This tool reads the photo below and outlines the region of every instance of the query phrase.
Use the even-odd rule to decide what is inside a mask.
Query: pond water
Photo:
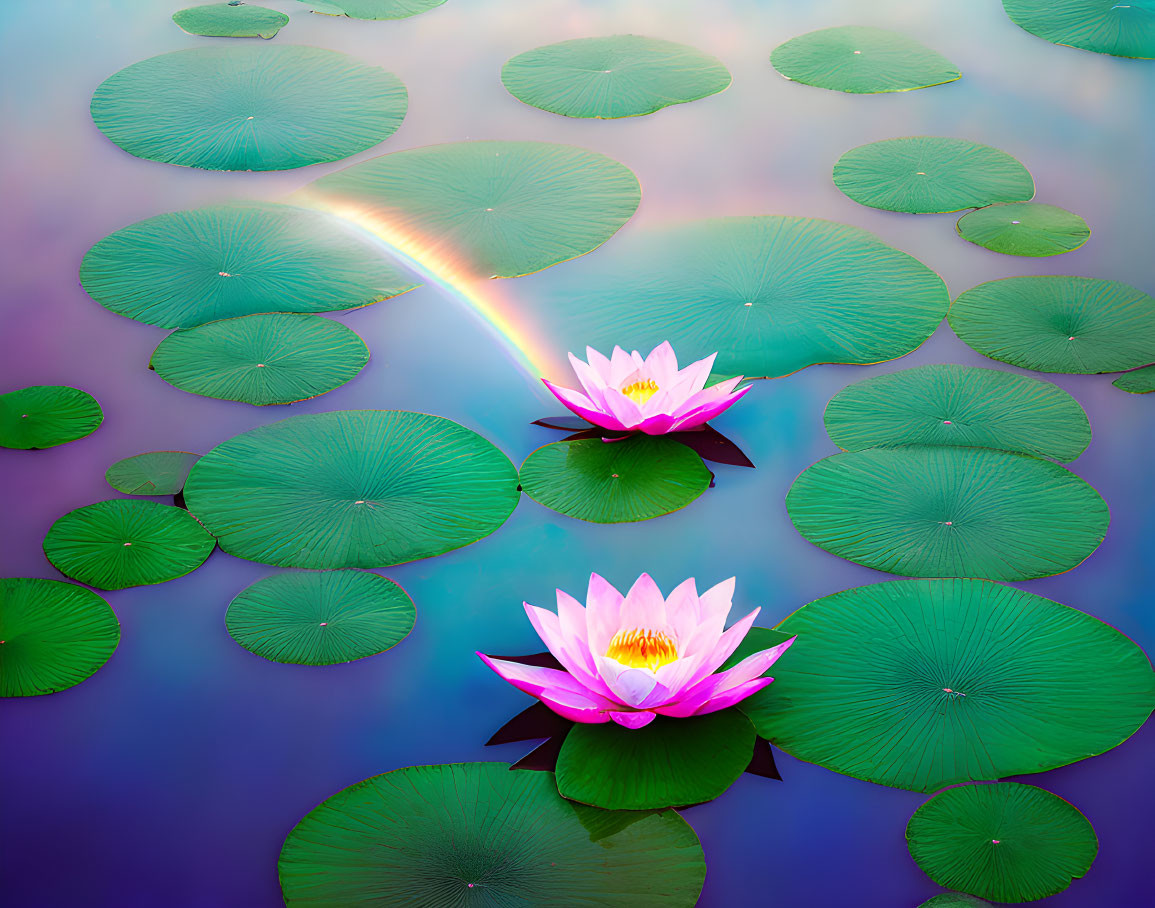
[[[369,366],[348,386],[291,407],[261,409],[183,394],[147,371],[148,357],[165,332],[106,312],[80,290],[76,269],[85,250],[110,231],[158,213],[240,198],[279,199],[326,172],[388,151],[465,139],[549,140],[593,148],[627,164],[641,179],[645,199],[622,236],[676,220],[743,214],[807,214],[865,227],[940,272],[954,295],[984,280],[1038,272],[1111,278],[1154,291],[1155,156],[1155,66],[1046,44],[1009,23],[996,0],[811,0],[534,0],[455,0],[413,19],[376,23],[309,15],[300,3],[269,2],[294,18],[274,41],[337,48],[397,73],[410,89],[409,115],[392,139],[347,161],[279,173],[211,173],[130,158],[98,133],[87,114],[91,90],[116,69],[158,53],[228,40],[186,36],[168,18],[181,4],[144,0],[2,4],[4,262],[0,366],[3,389],[58,382],[90,390],[104,406],[105,425],[84,441],[41,452],[0,451],[3,576],[58,577],[40,551],[45,530],[64,511],[113,496],[103,471],[118,458],[159,448],[203,452],[236,433],[294,414],[365,407],[435,412],[483,433],[517,462],[556,435],[529,422],[560,411],[532,373],[565,362],[534,324],[514,325],[517,348],[458,296],[434,285],[341,317],[373,350]],[[0,842],[5,905],[209,908],[280,905],[275,863],[284,835],[306,811],[335,791],[376,773],[413,764],[517,759],[523,746],[482,747],[489,734],[530,701],[484,668],[473,652],[534,652],[539,648],[520,602],[551,605],[555,586],[580,594],[591,570],[622,586],[648,570],[666,590],[691,574],[705,585],[736,575],[738,613],[760,604],[767,627],[814,598],[889,577],[827,554],[801,539],[786,517],[782,497],[799,471],[834,450],[821,425],[824,403],[848,382],[922,363],[949,362],[1008,369],[969,350],[944,325],[924,347],[899,361],[870,367],[819,366],[759,386],[716,423],[757,461],[756,471],[717,467],[717,486],[678,514],[638,524],[607,526],[578,523],[524,499],[506,525],[476,546],[384,571],[414,597],[419,616],[412,635],[389,654],[327,669],[273,664],[240,649],[224,631],[223,612],[237,591],[274,570],[217,552],[189,577],[107,595],[124,629],[117,654],[93,678],[62,694],[2,702]],[[745,776],[718,801],[686,811],[705,848],[709,871],[701,905],[913,907],[940,890],[910,861],[902,830],[923,796],[846,778],[778,753],[782,783]],[[1095,231],[1085,248],[1052,260],[999,256],[957,239],[952,215],[912,217],[859,207],[833,188],[829,170],[842,151],[865,142],[912,134],[956,136],[994,145],[1015,155],[1035,174],[1039,200],[1081,213]],[[1089,411],[1095,440],[1072,468],[1102,492],[1113,512],[1107,542],[1075,572],[1020,586],[1097,615],[1155,652],[1155,550],[1150,525],[1155,400],[1114,390],[1107,376],[1051,376]],[[723,59],[735,81],[722,95],[620,122],[564,119],[520,104],[501,88],[500,65],[513,54],[557,39],[634,32],[692,44]],[[1150,888],[1155,730],[1148,726],[1112,753],[1026,780],[1070,799],[1096,826],[1102,849],[1090,874],[1047,902],[1059,908],[1139,905]],[[932,46],[963,68],[963,80],[923,91],[875,96],[841,95],[786,82],[768,66],[769,50],[790,36],[841,23],[896,28]],[[494,299],[532,300],[535,289],[575,279],[599,251],[533,277],[494,285]]]

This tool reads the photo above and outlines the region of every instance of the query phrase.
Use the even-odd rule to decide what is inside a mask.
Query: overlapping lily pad
[[[241,558],[278,566],[314,568],[381,567],[433,556],[464,546],[492,533],[508,519],[519,499],[517,472],[504,454],[481,436],[447,419],[402,411],[334,411],[293,417],[236,436],[207,453],[192,469],[184,492],[189,509],[218,537],[222,549]]]
[[[277,574],[264,578],[246,588],[233,599],[226,613],[226,628],[237,644],[272,662],[312,665],[330,665],[354,661],[389,650],[407,636],[416,621],[414,603],[400,586],[388,579],[366,571],[339,570]]]
[[[576,118],[614,118],[642,116],[675,104],[697,100],[724,90],[731,83],[731,75],[721,61],[693,47],[669,41],[633,35],[616,35],[605,37],[581,38],[539,47],[511,58],[502,68],[502,81],[507,90],[522,102],[553,113]]]
[[[407,91],[397,76],[344,54],[323,48],[287,45],[260,46],[216,45],[166,53],[128,66],[105,80],[92,95],[91,113],[96,126],[114,143],[136,157],[177,165],[213,170],[238,171],[282,170],[346,158],[386,140],[399,126],[407,109]]]
[[[953,82],[961,77],[961,72],[946,58],[915,40],[902,34],[874,27],[840,26],[811,32],[789,40],[775,48],[770,57],[771,64],[787,79],[822,88],[850,93],[874,93],[907,91]]]
[[[974,447],[927,446],[864,450],[831,456],[811,466],[796,479],[786,497],[787,510],[798,531],[811,542],[836,555],[878,570],[916,577],[976,577],[1014,581],[1055,575],[1076,567],[1102,543],[1110,519],[1107,504],[1089,484],[1056,463],[1027,456]]]
[[[1120,377],[1113,382],[1114,386],[1130,393],[1144,394],[1155,391],[1155,364],[1130,371]]]
[[[983,355],[1024,368],[1058,373],[1098,373],[1130,370],[1149,363],[1155,346],[1155,298],[1124,283],[1083,277],[1049,275],[1016,277],[983,283],[961,294],[950,308],[949,325],[964,342]]]
[[[162,583],[187,574],[201,565],[216,545],[212,537],[185,509],[153,502],[129,499],[103,501],[71,511],[55,521],[47,533],[44,543],[45,556],[62,573],[82,583],[104,590],[115,590],[129,587]]]
[[[166,328],[189,327],[216,320],[264,312],[316,312],[360,308],[415,288],[413,279],[384,259],[376,248],[336,217],[291,206],[258,202],[238,202],[160,215],[132,224],[100,240],[85,256],[80,267],[80,281],[87,293],[101,305],[128,318]]]
[[[101,597],[84,587],[59,581],[30,578],[0,578],[0,697],[35,696],[53,693],[79,684],[101,668],[116,649],[120,635],[119,623],[113,611]]]
[[[106,472],[105,477],[110,486],[123,493],[131,495],[176,495],[182,491],[189,471],[200,455],[194,453],[175,451],[161,451],[140,454],[118,461],[110,466]]]
[[[608,240],[634,213],[640,201],[640,187],[634,174],[621,163],[587,149],[542,142],[502,142],[478,141],[429,146],[381,156],[319,179],[299,196],[304,201],[323,205],[353,218],[391,242],[458,271],[481,277],[517,277],[588,253]]]
[[[1068,461],[1076,459],[1091,441],[1091,429],[1085,412],[1075,399],[1054,384],[1011,373],[951,364],[931,364],[872,378],[849,385],[832,398],[825,411],[825,425],[834,443],[844,450],[857,451],[876,446],[931,445],[986,447]]]
[[[1039,203],[1022,202],[990,205],[964,215],[959,219],[956,228],[960,236],[967,241],[999,253],[1021,256],[1044,257],[1066,253],[1084,245],[1090,237],[1091,232],[1085,221],[1078,215],[1058,207]]]
[[[290,19],[285,13],[256,5],[232,0],[227,2],[202,5],[183,9],[173,14],[173,20],[183,31],[196,35],[214,37],[257,37],[271,40]]]
[[[716,372],[759,377],[782,376],[819,362],[871,363],[903,356],[924,342],[940,324],[949,301],[943,281],[921,263],[861,229],[823,220],[777,216],[707,220],[625,239],[584,267],[585,276],[570,276],[558,289],[537,289],[524,303],[528,317],[541,317],[560,349],[581,350],[586,346],[648,350],[668,339],[686,361],[717,352]]]
[[[0,447],[28,450],[48,448],[71,442],[87,436],[96,430],[104,418],[99,404],[90,394],[70,386],[48,386],[33,386],[10,392],[0,394]]]
[[[1003,0],[1004,9],[1010,18],[1023,29],[1051,42],[1100,53],[1133,58],[1155,58],[1155,9],[1148,0],[1013,0]]]
[[[998,202],[1017,202],[1031,199],[1035,191],[1033,178],[1022,164],[1004,151],[967,140],[943,137],[915,136],[880,141],[854,148],[842,155],[834,167],[833,177],[836,187],[854,201],[869,207],[909,213],[941,213],[985,206]]]
[[[433,9],[443,4],[447,0],[298,0],[309,6],[312,12],[327,15],[342,16],[365,20],[385,20],[407,18]]]
[[[1124,635],[1087,614],[1015,588],[972,579],[894,581],[844,591],[807,604],[778,625],[778,630],[799,637],[773,668],[774,683],[740,703],[761,735],[793,756],[843,774],[894,787],[930,792],[954,783],[1045,771],[1099,754],[1119,745],[1141,727],[1155,706],[1155,676],[1146,655]]]
[[[1013,783],[991,785],[965,785],[943,790],[920,807],[911,817],[906,833],[912,859],[938,884],[1004,902],[1015,903],[1037,900],[1060,892],[1088,872],[1098,852],[1098,841],[1091,823],[1078,809],[1058,796],[1037,787]]]
[[[702,850],[691,827],[674,812],[611,813],[568,802],[558,795],[552,772],[511,772],[506,763],[469,763],[411,767],[375,776],[336,793],[305,816],[288,835],[277,866],[287,906],[547,905],[559,903],[605,908],[638,908],[655,905],[688,908],[696,903],[706,871]]]
[[[163,380],[189,393],[261,406],[292,403],[324,394],[354,378],[369,360],[369,349],[354,331],[335,321],[317,315],[272,313],[222,320],[171,333],[159,344],[149,364]]]

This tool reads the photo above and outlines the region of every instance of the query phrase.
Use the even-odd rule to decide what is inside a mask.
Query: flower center
[[[658,384],[651,379],[645,379],[636,381],[626,385],[621,388],[621,393],[628,398],[637,404],[643,404],[647,401],[656,393],[660,390]]]
[[[606,654],[610,658],[631,668],[646,668],[653,671],[677,660],[678,656],[674,640],[665,633],[646,629],[636,629],[628,631],[623,630],[616,633],[610,641]]]

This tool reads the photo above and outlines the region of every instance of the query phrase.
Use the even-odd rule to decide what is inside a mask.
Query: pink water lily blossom
[[[569,359],[585,393],[556,386],[543,379],[547,387],[568,409],[599,427],[616,431],[639,431],[653,436],[700,427],[732,405],[748,391],[750,386],[736,391],[741,375],[705,388],[717,353],[681,369],[678,368],[677,358],[669,342],[663,342],[644,359],[638,351],[629,353],[616,346],[610,358],[587,346],[587,363],[570,353]]]
[[[771,683],[772,678],[762,676],[795,639],[750,655],[726,671],[717,671],[741,643],[760,610],[756,609],[725,630],[735,585],[733,577],[698,595],[694,579],[685,580],[666,598],[648,574],[642,574],[625,596],[596,573],[590,579],[585,607],[563,591],[557,590],[557,613],[524,603],[533,627],[564,670],[522,664],[477,654],[500,676],[562,716],[578,723],[614,722],[631,729],[643,728],[658,715],[681,718],[706,714],[732,706]]]

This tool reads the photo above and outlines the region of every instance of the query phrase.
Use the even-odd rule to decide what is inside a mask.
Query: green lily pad
[[[1045,771],[1100,754],[1122,743],[1143,725],[1155,705],[1155,675],[1144,652],[1117,630],[1083,612],[1016,588],[974,579],[892,581],[848,590],[809,603],[781,622],[777,630],[799,637],[773,668],[774,683],[740,703],[760,735],[795,757],[850,776],[893,787],[929,792],[955,783]]]
[[[286,45],[261,46],[213,45],[163,54],[126,67],[105,80],[92,95],[91,113],[96,126],[114,143],[133,156],[176,165],[224,171],[271,171],[339,160],[370,148],[392,135],[406,115],[407,91],[396,75],[347,55],[323,48]]]
[[[292,403],[321,395],[352,380],[369,361],[369,349],[354,331],[335,321],[317,315],[272,313],[222,320],[171,333],[159,344],[149,364],[165,382],[189,393],[261,406]]]
[[[1004,9],[1013,22],[1025,30],[1052,43],[1070,46],[1094,52],[1125,57],[1155,59],[1155,7],[1150,0],[1024,0],[1003,0]]]
[[[235,641],[244,648],[275,663],[329,665],[354,661],[386,651],[405,639],[416,621],[413,601],[397,583],[366,571],[340,570],[334,571],[277,574],[262,579],[246,588],[233,599],[226,612],[226,628]]]
[[[99,404],[89,393],[67,386],[33,386],[14,391],[0,394],[0,447],[27,450],[53,447],[83,438],[95,431],[102,424],[103,414]]]
[[[825,426],[833,442],[845,451],[856,451],[878,446],[927,445],[986,447],[1068,461],[1078,457],[1091,441],[1091,430],[1086,413],[1074,398],[1054,384],[1007,372],[949,364],[930,364],[868,379],[849,385],[832,398],[825,411]]]
[[[918,908],[994,908],[989,902],[960,893],[948,892],[935,896],[921,904]]]
[[[498,529],[509,518],[519,499],[517,472],[506,456],[483,437],[449,420],[416,412],[361,410],[311,414],[286,419],[233,437],[202,457],[192,469],[184,492],[189,509],[218,537],[222,550],[239,557],[276,566],[314,568],[382,567],[438,555],[477,541]]]
[[[697,100],[727,89],[732,79],[725,66],[714,57],[692,47],[668,41],[633,35],[617,35],[605,37],[581,38],[539,47],[511,58],[502,68],[502,83],[513,96],[528,105],[560,115],[579,118],[620,118],[646,115],[672,105]]]
[[[1130,371],[1120,377],[1113,382],[1114,386],[1128,392],[1140,394],[1155,392],[1155,364]]]
[[[886,245],[865,230],[823,220],[777,216],[706,220],[668,230],[625,238],[585,268],[585,277],[569,276],[560,289],[534,292],[525,304],[528,311],[539,315],[562,349],[582,351],[585,346],[649,350],[667,339],[686,361],[718,352],[715,371],[752,377],[778,377],[817,363],[873,363],[903,356],[923,343],[939,326],[949,303],[943,280],[917,260]]]
[[[327,15],[342,16],[365,20],[387,20],[407,18],[430,10],[444,4],[447,0],[297,0],[308,5],[312,12]]]
[[[964,215],[957,223],[956,230],[963,239],[998,253],[1021,256],[1044,257],[1066,253],[1084,245],[1090,237],[1091,230],[1080,216],[1061,208],[1039,203],[1023,202],[990,205]]]
[[[917,809],[908,823],[906,834],[912,858],[935,883],[1005,902],[1016,903],[1037,900],[1060,892],[1088,872],[1098,852],[1098,841],[1092,825],[1080,811],[1060,797],[1034,786],[1006,782],[992,785],[965,785],[943,790]]]
[[[623,440],[607,443],[598,438],[558,442],[546,445],[531,453],[521,467],[520,480],[525,494],[542,505],[571,517],[598,523],[616,523],[646,520],[679,510],[697,498],[710,486],[711,474],[699,456],[686,446],[667,438],[636,435]]]
[[[917,577],[972,577],[1016,581],[1055,575],[1076,567],[1102,543],[1109,523],[1108,506],[1096,491],[1078,476],[1050,461],[982,448],[929,446],[866,450],[830,456],[811,466],[796,479],[786,497],[787,511],[802,537],[836,555],[878,570]]]
[[[908,91],[953,82],[961,77],[961,71],[946,58],[915,40],[902,34],[874,27],[842,26],[814,31],[789,40],[774,49],[769,60],[776,70],[787,79],[822,88],[850,93],[872,93]]]
[[[676,812],[607,813],[559,797],[552,772],[511,771],[506,763],[466,763],[410,767],[372,777],[335,794],[308,813],[289,833],[277,864],[285,902],[291,908],[320,908],[324,906],[521,906],[560,904],[598,908],[640,908],[657,905],[690,908],[696,903],[707,869],[695,832]]]
[[[162,583],[192,572],[205,561],[215,546],[213,537],[183,508],[153,502],[129,499],[104,501],[76,509],[57,519],[49,529],[44,542],[45,557],[62,573],[82,583],[104,590],[115,590],[136,586]]]
[[[86,292],[105,308],[134,320],[166,328],[190,327],[216,320],[264,312],[319,312],[364,307],[409,290],[418,285],[384,258],[376,248],[336,217],[291,206],[257,202],[240,202],[160,215],[132,224],[100,240],[85,256],[80,267],[80,281]]]
[[[0,697],[21,697],[51,694],[79,684],[102,667],[116,649],[120,636],[120,627],[114,612],[102,598],[86,588],[60,581],[29,578],[0,578]]]
[[[607,809],[639,810],[697,804],[720,796],[741,776],[752,757],[756,734],[748,718],[737,709],[727,709],[701,716],[675,719],[659,716],[641,729],[630,729],[614,724],[575,724],[565,737],[557,763],[557,785],[561,795],[572,800]]]
[[[948,317],[951,328],[968,345],[985,356],[1030,370],[1064,373],[1097,373],[1127,371],[1149,363],[1155,346],[1155,300],[1140,290],[1119,282],[1080,277],[1050,275],[1015,277],[983,283],[961,294],[951,306]]]
[[[278,11],[259,6],[236,2],[225,2],[185,8],[173,14],[173,21],[184,31],[193,35],[216,37],[256,37],[272,39],[289,20],[288,15]]]
[[[109,467],[105,475],[106,480],[112,488],[129,495],[176,495],[182,491],[189,471],[200,455],[194,453],[175,451],[161,451],[140,454],[120,460]]]
[[[381,156],[319,179],[302,192],[300,199],[327,207],[383,235],[386,240],[448,262],[456,269],[482,277],[519,277],[586,254],[604,243],[634,214],[640,201],[640,187],[634,174],[622,164],[600,154],[571,146],[539,142],[478,141],[429,146]]]
[[[985,206],[998,202],[1017,202],[1031,199],[1035,191],[1033,179],[1025,167],[1012,156],[996,148],[961,139],[939,137],[917,136],[880,141],[854,148],[842,155],[834,167],[833,177],[836,187],[854,201],[869,207],[909,213],[941,213]]]

